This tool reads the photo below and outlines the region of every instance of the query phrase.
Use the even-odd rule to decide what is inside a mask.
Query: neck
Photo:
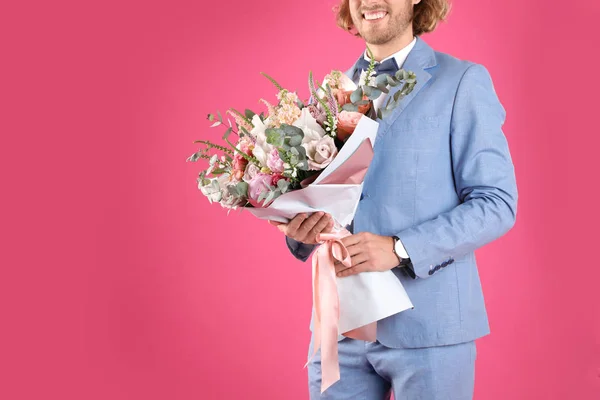
[[[367,44],[371,51],[375,60],[379,62],[388,57],[396,53],[411,43],[414,37],[412,29],[408,29],[404,34],[400,35],[389,41],[383,44],[378,45],[372,44],[367,43]]]

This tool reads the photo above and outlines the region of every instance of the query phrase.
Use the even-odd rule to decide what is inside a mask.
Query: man
[[[343,0],[338,10],[338,24],[346,30],[354,30],[369,46],[380,69],[403,68],[417,73],[417,85],[392,114],[381,121],[375,146],[375,155],[364,182],[364,190],[353,223],[354,234],[342,240],[352,256],[352,267],[337,266],[337,274],[342,277],[367,271],[392,270],[404,286],[415,307],[377,323],[377,342],[371,343],[345,338],[338,342],[341,379],[322,394],[326,399],[388,399],[392,390],[397,400],[472,399],[474,383],[475,340],[490,333],[474,252],[478,248],[502,236],[514,225],[517,207],[517,191],[513,166],[506,139],[501,129],[505,118],[505,112],[495,93],[488,71],[482,66],[434,51],[420,38],[421,34],[433,31],[450,9],[446,0]],[[287,224],[279,225],[294,256],[305,261],[315,247],[317,234],[331,229],[330,216],[316,213],[311,216],[299,215]],[[321,370],[319,352],[309,365],[309,386],[312,399],[320,398]],[[357,81],[361,69],[365,69],[369,58],[365,53],[346,74]]]

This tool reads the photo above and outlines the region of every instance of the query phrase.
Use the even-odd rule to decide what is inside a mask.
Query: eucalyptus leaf
[[[248,183],[241,181],[243,182],[239,182],[236,186],[238,193],[240,197],[247,197],[248,193],[248,189],[249,187]]]
[[[267,143],[276,147],[283,145],[284,141],[283,132],[279,129],[271,128],[269,128],[265,130],[265,134],[267,142]]]
[[[301,144],[303,139],[303,137],[301,136],[295,135],[297,136],[293,136],[288,139],[288,144],[294,148],[295,148]]]
[[[362,100],[356,103],[357,106],[366,105],[371,101],[369,100]],[[358,111],[358,106],[357,109]]]
[[[369,86],[364,86],[363,89],[363,95],[367,96],[368,98],[371,95],[373,87]],[[357,103],[359,101],[353,101],[353,103]]]
[[[400,98],[400,96],[404,96],[403,95],[401,91],[397,91],[394,95],[393,97],[395,102],[398,102]]]
[[[342,110],[348,111],[349,112],[357,112],[358,110],[358,106],[350,103],[347,103],[342,106]]]
[[[377,111],[377,118],[382,119],[383,119],[382,114],[381,108],[380,107]]]
[[[376,77],[376,86],[387,85],[389,75],[387,74],[381,74]]]
[[[378,98],[382,93],[379,89],[375,88],[371,88],[371,92],[369,96],[368,97],[369,99],[374,100]]]
[[[306,149],[302,146],[300,145],[296,147],[295,148],[297,152],[299,157],[303,160],[305,160],[307,156],[306,153]]]
[[[350,99],[352,103],[355,103],[361,100],[363,96],[363,91],[362,87],[359,86],[354,92],[352,92]]]
[[[268,192],[262,191],[264,192],[261,192],[257,200],[260,203],[266,196]]]
[[[280,179],[277,183],[277,187],[281,190],[288,187],[289,185],[289,184],[286,180],[282,179]]]
[[[384,93],[388,94],[389,92],[389,88],[388,90],[387,85],[380,85],[382,86],[378,86],[378,90],[379,90]]]
[[[299,128],[295,126],[284,124],[282,124],[280,128],[283,132],[284,132],[285,136],[299,136],[302,138],[304,137],[304,133],[303,133],[302,129]]]
[[[269,203],[274,199],[275,193],[276,192],[272,191],[267,195],[265,202],[267,204]]]
[[[222,123],[223,123],[222,118],[222,116],[219,110],[217,112],[219,121]]]

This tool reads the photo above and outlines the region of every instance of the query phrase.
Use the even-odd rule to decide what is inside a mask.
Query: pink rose
[[[314,170],[321,170],[328,166],[337,154],[337,149],[334,141],[331,136],[325,136],[319,140],[315,140],[303,145],[305,147],[308,159],[309,169]]]
[[[350,112],[345,110],[340,113],[338,117],[337,130],[337,135],[338,139],[344,142],[354,131],[363,114],[359,112]]]
[[[282,173],[284,170],[284,162],[280,159],[279,152],[277,149],[273,149],[269,154],[268,156],[267,163],[268,168],[274,173]]]
[[[248,182],[249,187],[248,190],[248,201],[255,207],[266,207],[269,205],[264,203],[264,199],[260,204],[258,201],[259,196],[264,192],[268,192],[272,181],[272,175],[268,174],[260,173],[255,175],[253,179]]]
[[[277,186],[277,182],[282,179],[286,180],[285,179],[282,174],[278,173],[273,175],[272,174],[272,178],[271,185],[276,186]]]

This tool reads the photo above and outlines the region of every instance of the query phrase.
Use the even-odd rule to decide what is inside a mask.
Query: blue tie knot
[[[398,65],[396,61],[395,57],[393,57],[381,62],[383,63],[376,62],[375,67],[375,71],[376,75],[386,74],[390,75],[394,75],[399,69]],[[369,66],[369,62],[363,56],[358,60],[356,68],[357,74],[361,75],[360,74],[362,70],[367,70]]]

